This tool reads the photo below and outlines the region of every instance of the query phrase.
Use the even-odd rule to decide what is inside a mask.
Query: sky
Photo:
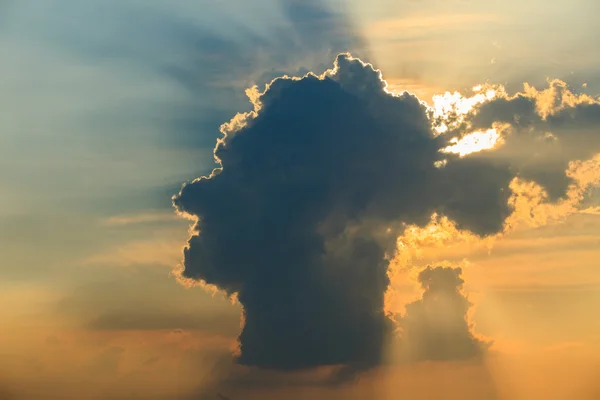
[[[600,329],[596,311],[600,304],[600,57],[597,47],[596,1],[356,0],[195,0],[0,0],[0,255],[0,400],[43,399],[448,399],[599,399]]]

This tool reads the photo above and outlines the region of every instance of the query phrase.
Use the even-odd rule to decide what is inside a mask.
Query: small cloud
[[[437,168],[444,168],[447,164],[447,159],[442,159],[444,160],[439,160],[434,162],[434,166]]]
[[[128,267],[140,265],[159,265],[173,268],[181,261],[182,253],[180,242],[159,240],[146,240],[131,242],[99,254],[93,255],[83,260],[83,265],[108,265],[118,267]]]
[[[550,132],[546,132],[540,139],[545,142],[549,143],[554,142],[556,142],[558,139],[555,135]]]
[[[468,312],[472,305],[462,290],[464,281],[461,277],[462,269],[449,267],[428,267],[419,273],[418,280],[423,290],[422,298],[406,305],[406,312],[399,322],[402,330],[402,339],[407,350],[410,358],[417,360],[447,360],[468,359],[478,356],[492,344],[475,337],[468,319]]]

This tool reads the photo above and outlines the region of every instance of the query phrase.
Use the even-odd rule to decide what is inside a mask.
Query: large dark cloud
[[[388,285],[386,253],[392,251],[402,223],[426,224],[433,212],[449,215],[462,228],[483,235],[499,232],[509,211],[507,203],[511,173],[505,166],[478,157],[460,158],[439,153],[449,143],[445,137],[433,135],[425,106],[415,97],[407,93],[396,96],[388,94],[378,71],[344,54],[336,59],[336,69],[322,78],[310,75],[298,80],[277,78],[260,97],[261,107],[256,116],[247,118],[245,126],[227,135],[214,151],[222,166],[211,175],[188,183],[173,200],[177,210],[199,217],[184,254],[184,277],[209,282],[231,294],[236,293],[244,308],[245,324],[239,337],[241,348],[239,363],[277,369],[289,369],[336,364],[367,366],[379,363],[383,346],[392,327],[383,310],[383,296]],[[436,168],[433,162],[449,158],[446,168]]]
[[[469,309],[472,305],[462,291],[464,281],[461,277],[462,268],[442,267],[428,267],[419,273],[418,280],[424,292],[422,298],[406,305],[406,313],[402,319],[403,341],[411,359],[436,361],[444,360],[468,359],[478,355],[490,345],[475,337],[468,322],[467,315]]]

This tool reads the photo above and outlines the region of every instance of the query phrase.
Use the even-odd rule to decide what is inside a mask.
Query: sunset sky
[[[0,400],[75,399],[221,400],[322,399],[599,400],[600,396],[600,57],[597,23],[600,7],[596,0],[252,0],[0,0],[0,302]]]

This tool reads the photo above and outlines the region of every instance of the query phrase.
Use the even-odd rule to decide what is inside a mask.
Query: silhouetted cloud
[[[263,93],[250,93],[256,111],[238,116],[222,128],[225,135],[214,150],[221,167],[210,175],[188,183],[173,200],[178,211],[199,218],[184,253],[183,279],[202,280],[237,296],[244,308],[245,325],[239,337],[241,364],[280,369],[290,369],[337,364],[367,366],[379,363],[384,343],[393,326],[383,312],[383,297],[388,284],[388,254],[393,250],[403,223],[426,225],[434,211],[451,217],[459,227],[483,235],[499,232],[508,213],[509,183],[513,177],[507,166],[476,156],[462,158],[440,153],[448,144],[448,137],[433,134],[426,106],[410,93],[395,95],[387,93],[379,71],[347,55],[338,56],[334,69],[319,77],[310,74],[301,79],[275,79]],[[446,167],[438,168],[433,163],[447,158]]]
[[[495,151],[493,157],[508,159],[522,178],[534,181],[543,186],[552,201],[565,196],[570,185],[574,182],[565,172],[569,166],[569,162],[575,160],[587,160],[600,151],[600,99],[575,92],[563,80],[549,80],[547,88],[539,90],[525,83],[524,91],[511,95],[504,93],[487,102],[481,103],[473,109],[466,121],[472,129],[486,129],[499,122],[509,124],[512,132],[504,138],[504,145]]]
[[[462,268],[442,267],[428,267],[419,273],[418,280],[423,290],[422,298],[406,305],[406,312],[400,323],[403,332],[402,338],[409,357],[418,360],[428,360],[432,361],[466,359],[474,357],[482,353],[490,344],[475,337],[468,322],[467,315],[469,309],[472,305],[462,291],[464,281],[461,277]]]

